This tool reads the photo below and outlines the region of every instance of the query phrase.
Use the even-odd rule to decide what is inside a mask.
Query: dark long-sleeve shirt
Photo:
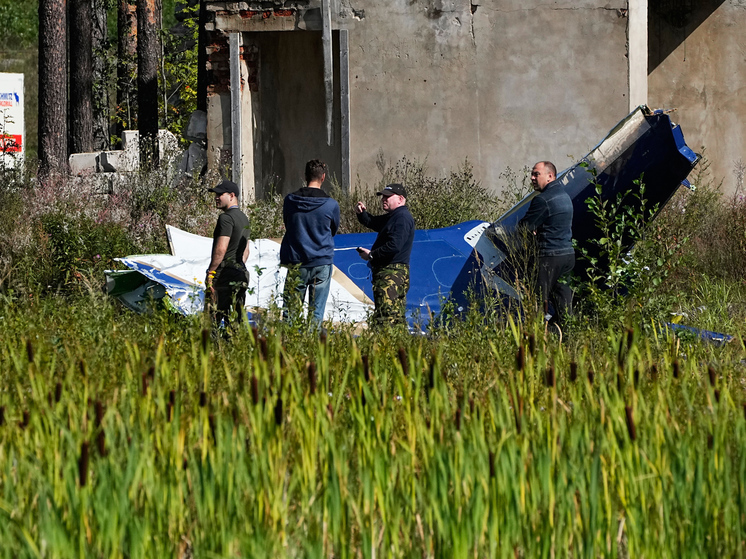
[[[519,227],[525,227],[531,231],[535,231],[537,235],[539,255],[544,257],[574,254],[572,238],[573,205],[569,196],[565,191],[561,183],[554,181],[548,185],[532,199],[527,213],[519,223]]]
[[[359,223],[379,233],[371,249],[372,265],[377,268],[396,263],[409,264],[415,232],[415,222],[408,208],[405,204],[392,211],[378,216],[372,216],[366,210],[356,215]]]

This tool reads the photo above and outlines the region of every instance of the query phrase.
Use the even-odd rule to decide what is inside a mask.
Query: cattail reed
[[[86,363],[82,360],[81,359],[78,363],[79,369],[80,374],[84,377],[88,376],[87,375],[87,368]]]
[[[633,378],[634,386],[636,389],[639,385],[640,377],[640,373],[639,369],[636,368],[633,373]]]
[[[143,372],[141,376],[141,389],[142,395],[143,397],[147,396],[148,388],[148,377],[147,372]]]
[[[651,380],[656,380],[658,376],[658,369],[656,364],[652,364],[650,368],[649,375],[650,373]]]
[[[459,408],[458,407],[455,413],[454,423],[455,423],[456,430],[460,432],[461,424],[461,409]]]
[[[680,366],[678,360],[674,360],[672,364],[672,369],[673,377],[678,380],[680,373]]]
[[[167,406],[167,422],[171,422],[173,418],[173,412],[175,405],[175,390],[171,390],[169,393],[169,400]]]
[[[570,363],[570,381],[574,383],[577,379],[577,371],[578,367],[576,361],[575,363],[574,361]]]
[[[629,406],[625,406],[626,420],[627,427],[629,436],[631,441],[636,441],[636,430],[634,421],[632,408]]]
[[[623,378],[621,372],[617,372],[616,378],[617,380],[617,390],[618,392],[622,392],[623,386]]]
[[[436,360],[436,356],[433,354],[432,358],[429,365],[429,372],[427,388],[428,396],[430,391],[432,391],[435,387],[435,378]]]
[[[105,431],[102,429],[98,432],[96,441],[97,445],[97,449],[100,457],[105,457],[107,454],[105,442]]]
[[[535,335],[532,333],[528,335],[528,344],[530,355],[534,356],[536,353],[536,342]]]
[[[255,407],[259,402],[259,392],[258,381],[257,377],[253,374],[251,381],[251,389],[252,403]]]
[[[368,355],[362,355],[361,357],[363,368],[364,378],[366,382],[370,381],[369,359]]]
[[[469,399],[469,403],[470,415],[472,415],[473,416],[475,412],[475,402],[473,397],[470,397]]]
[[[204,355],[208,352],[210,336],[210,332],[208,329],[204,328],[201,333],[201,348]]]
[[[94,405],[95,413],[95,420],[94,424],[96,428],[101,427],[104,415],[104,407],[101,401],[97,400]]]
[[[714,387],[716,383],[717,375],[715,369],[712,365],[709,365],[708,368],[709,381],[711,386]]]
[[[712,434],[709,434],[707,440],[707,446],[709,450],[712,450],[714,445],[714,438]]]
[[[188,461],[186,457],[184,457],[182,463],[182,470],[185,471],[188,469]]]
[[[720,403],[720,391],[719,389],[715,389],[714,392],[716,403]]]
[[[554,366],[550,365],[546,371],[545,380],[546,386],[552,388],[556,388],[556,382]]]
[[[326,346],[327,342],[327,332],[325,328],[322,328],[319,334],[319,340],[322,345]]]
[[[59,403],[61,399],[62,391],[62,386],[61,382],[57,382],[55,386],[54,401],[55,403]]]
[[[208,422],[212,438],[214,443],[217,444],[217,441],[215,431],[215,418],[213,414],[208,415]]]
[[[0,427],[4,425],[5,423],[5,406],[0,406]],[[746,406],[744,409],[745,409],[746,412]]]
[[[633,344],[634,340],[634,333],[635,335],[634,329],[630,328],[629,327],[626,331],[627,337],[627,349],[628,351],[632,349]]]
[[[89,460],[89,445],[88,441],[84,441],[81,445],[80,457],[78,462],[79,476],[79,483],[80,487],[84,487],[87,483],[87,479]]]
[[[523,371],[525,366],[525,358],[524,349],[521,344],[518,349],[516,356],[516,366],[518,371]]]
[[[201,391],[200,393],[199,400],[199,406],[200,408],[204,408],[207,404],[207,395],[205,391]]]
[[[19,426],[21,429],[25,429],[29,424],[30,420],[30,416],[29,412],[26,408],[22,413],[22,419],[20,423],[19,421]]]
[[[746,403],[743,403],[742,405],[744,417],[744,420],[746,420]],[[2,421],[0,421],[0,425],[2,425]]]
[[[29,339],[26,342],[26,351],[29,364],[34,362],[34,348],[32,343]]]
[[[333,407],[331,403],[327,404],[327,414],[329,418],[330,422],[333,421],[334,416],[334,412]]]
[[[259,343],[260,355],[263,361],[267,361],[269,357],[269,352],[267,339],[264,335],[259,338]]]
[[[309,391],[310,395],[314,395],[316,391],[317,385],[317,380],[316,367],[315,362],[312,361],[308,363],[307,369],[307,373],[309,382]]]
[[[409,376],[409,365],[406,351],[404,347],[398,347],[398,356],[402,369],[404,376]]]
[[[624,363],[625,349],[624,343],[620,340],[618,348],[617,359],[618,365],[620,368],[623,367]]]
[[[274,408],[275,422],[277,426],[281,426],[283,419],[283,405],[282,398],[278,397]]]
[[[593,369],[589,369],[587,373],[588,384],[593,385],[595,375]]]

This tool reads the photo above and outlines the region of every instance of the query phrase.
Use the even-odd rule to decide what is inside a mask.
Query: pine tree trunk
[[[141,165],[157,167],[159,162],[157,137],[158,131],[158,69],[161,53],[159,37],[161,6],[160,0],[137,0],[137,46],[138,68],[138,123]]]
[[[134,122],[136,111],[135,87],[136,71],[135,63],[137,44],[137,20],[135,6],[128,0],[118,0],[118,46],[117,79],[117,97],[116,134],[119,138],[123,138],[123,131],[132,128]]]
[[[40,181],[45,182],[64,176],[67,169],[67,147],[66,124],[67,94],[66,31],[66,0],[39,0],[39,169],[38,173]]]
[[[113,68],[113,63],[110,54],[110,44],[108,40],[107,15],[107,0],[93,0],[93,33],[92,37],[93,55],[93,150],[98,151],[108,150],[110,143],[110,128],[109,124],[110,106],[110,83],[109,78]]]
[[[91,152],[93,148],[93,60],[92,41],[93,13],[91,0],[70,0],[69,22],[70,30],[70,110],[69,115],[70,153],[84,153]]]

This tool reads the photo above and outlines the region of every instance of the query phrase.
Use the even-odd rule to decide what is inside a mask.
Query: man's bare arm
[[[230,241],[230,236],[219,236],[213,246],[212,256],[210,264],[208,268],[208,272],[217,270],[218,266],[222,263]]]

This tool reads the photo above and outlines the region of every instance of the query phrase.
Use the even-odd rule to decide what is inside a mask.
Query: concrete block
[[[93,152],[89,153],[84,153],[72,154],[69,158],[70,173],[76,176],[80,176],[97,172],[97,158],[99,154],[98,152]]]

